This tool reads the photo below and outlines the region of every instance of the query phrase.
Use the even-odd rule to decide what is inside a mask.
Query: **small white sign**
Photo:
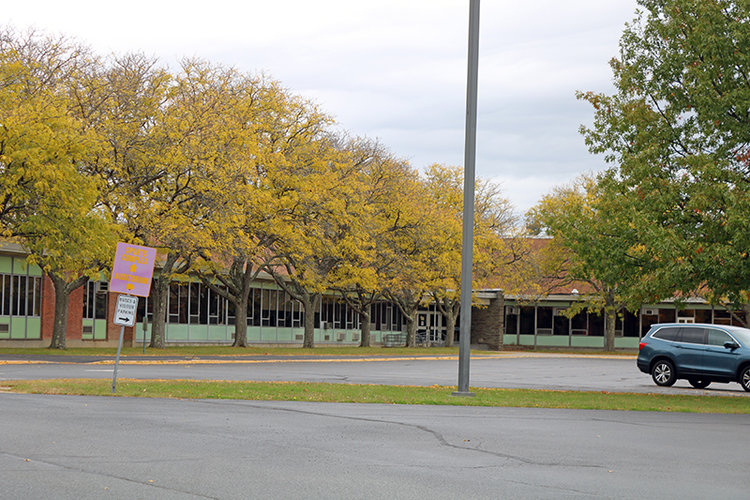
[[[137,308],[139,299],[137,296],[123,295],[119,295],[117,301],[114,320],[113,322],[115,325],[132,327],[135,323]]]

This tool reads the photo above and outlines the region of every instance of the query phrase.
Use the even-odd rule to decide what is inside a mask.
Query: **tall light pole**
[[[467,92],[465,139],[464,183],[463,200],[462,264],[461,269],[461,293],[459,357],[458,390],[452,394],[458,396],[474,396],[469,390],[470,341],[471,333],[471,310],[474,216],[474,197],[476,144],[478,64],[480,0],[470,0]]]

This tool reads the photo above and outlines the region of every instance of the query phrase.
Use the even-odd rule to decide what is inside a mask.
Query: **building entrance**
[[[427,311],[420,311],[418,316],[417,343],[428,344],[439,344],[445,341],[445,328],[443,315],[438,311],[432,309]]]

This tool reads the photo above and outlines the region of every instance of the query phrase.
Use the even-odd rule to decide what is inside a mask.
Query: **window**
[[[584,311],[578,313],[574,316],[571,319],[572,335],[586,335],[588,332],[588,314]]]
[[[41,315],[41,277],[0,274],[0,315],[7,316],[22,316],[37,317]]]
[[[106,319],[107,315],[108,301],[108,295],[107,291],[101,284],[101,282],[89,281],[84,285],[83,308],[83,319]]]
[[[730,342],[734,342],[731,336],[730,336],[724,332],[717,330],[711,328],[707,330],[707,344],[714,346],[724,346],[725,343]]]
[[[671,341],[677,341],[679,337],[679,329],[677,328],[667,327],[659,329],[656,333],[652,334],[654,338]]]
[[[676,309],[659,309],[659,323],[672,323],[676,322]]]
[[[537,334],[552,334],[553,324],[553,308],[545,306],[538,306],[537,309]]]
[[[532,335],[536,332],[534,330],[535,324],[534,318],[535,314],[535,307],[523,306],[525,307],[521,307],[520,314],[520,334]]]
[[[694,344],[706,344],[706,329],[698,327],[684,327],[680,329],[679,341]]]

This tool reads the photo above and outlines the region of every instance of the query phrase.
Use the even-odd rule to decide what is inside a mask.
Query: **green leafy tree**
[[[578,95],[592,104],[596,113],[593,127],[582,130],[592,152],[606,154],[606,159],[615,165],[601,181],[607,197],[618,209],[614,211],[633,223],[633,249],[644,266],[639,286],[645,299],[671,297],[674,292],[701,293],[733,310],[743,306],[749,319],[748,291],[750,287],[750,262],[747,251],[750,240],[746,229],[750,218],[749,194],[750,110],[750,3],[731,0],[640,0],[642,11],[622,34],[620,56],[611,62],[617,91],[612,95],[582,93]]]
[[[638,299],[632,296],[633,283],[640,270],[640,262],[632,257],[638,250],[627,235],[632,232],[632,224],[612,212],[595,179],[583,176],[571,186],[556,188],[552,194],[545,196],[527,215],[530,223],[553,238],[548,247],[537,251],[538,262],[543,262],[535,269],[539,273],[535,278],[535,282],[552,287],[568,285],[578,282],[588,283],[594,292],[582,294],[582,301],[575,304],[569,309],[569,314],[574,314],[584,308],[594,311],[601,311],[605,317],[605,350],[614,350],[614,339],[617,314],[627,305],[638,307]]]

